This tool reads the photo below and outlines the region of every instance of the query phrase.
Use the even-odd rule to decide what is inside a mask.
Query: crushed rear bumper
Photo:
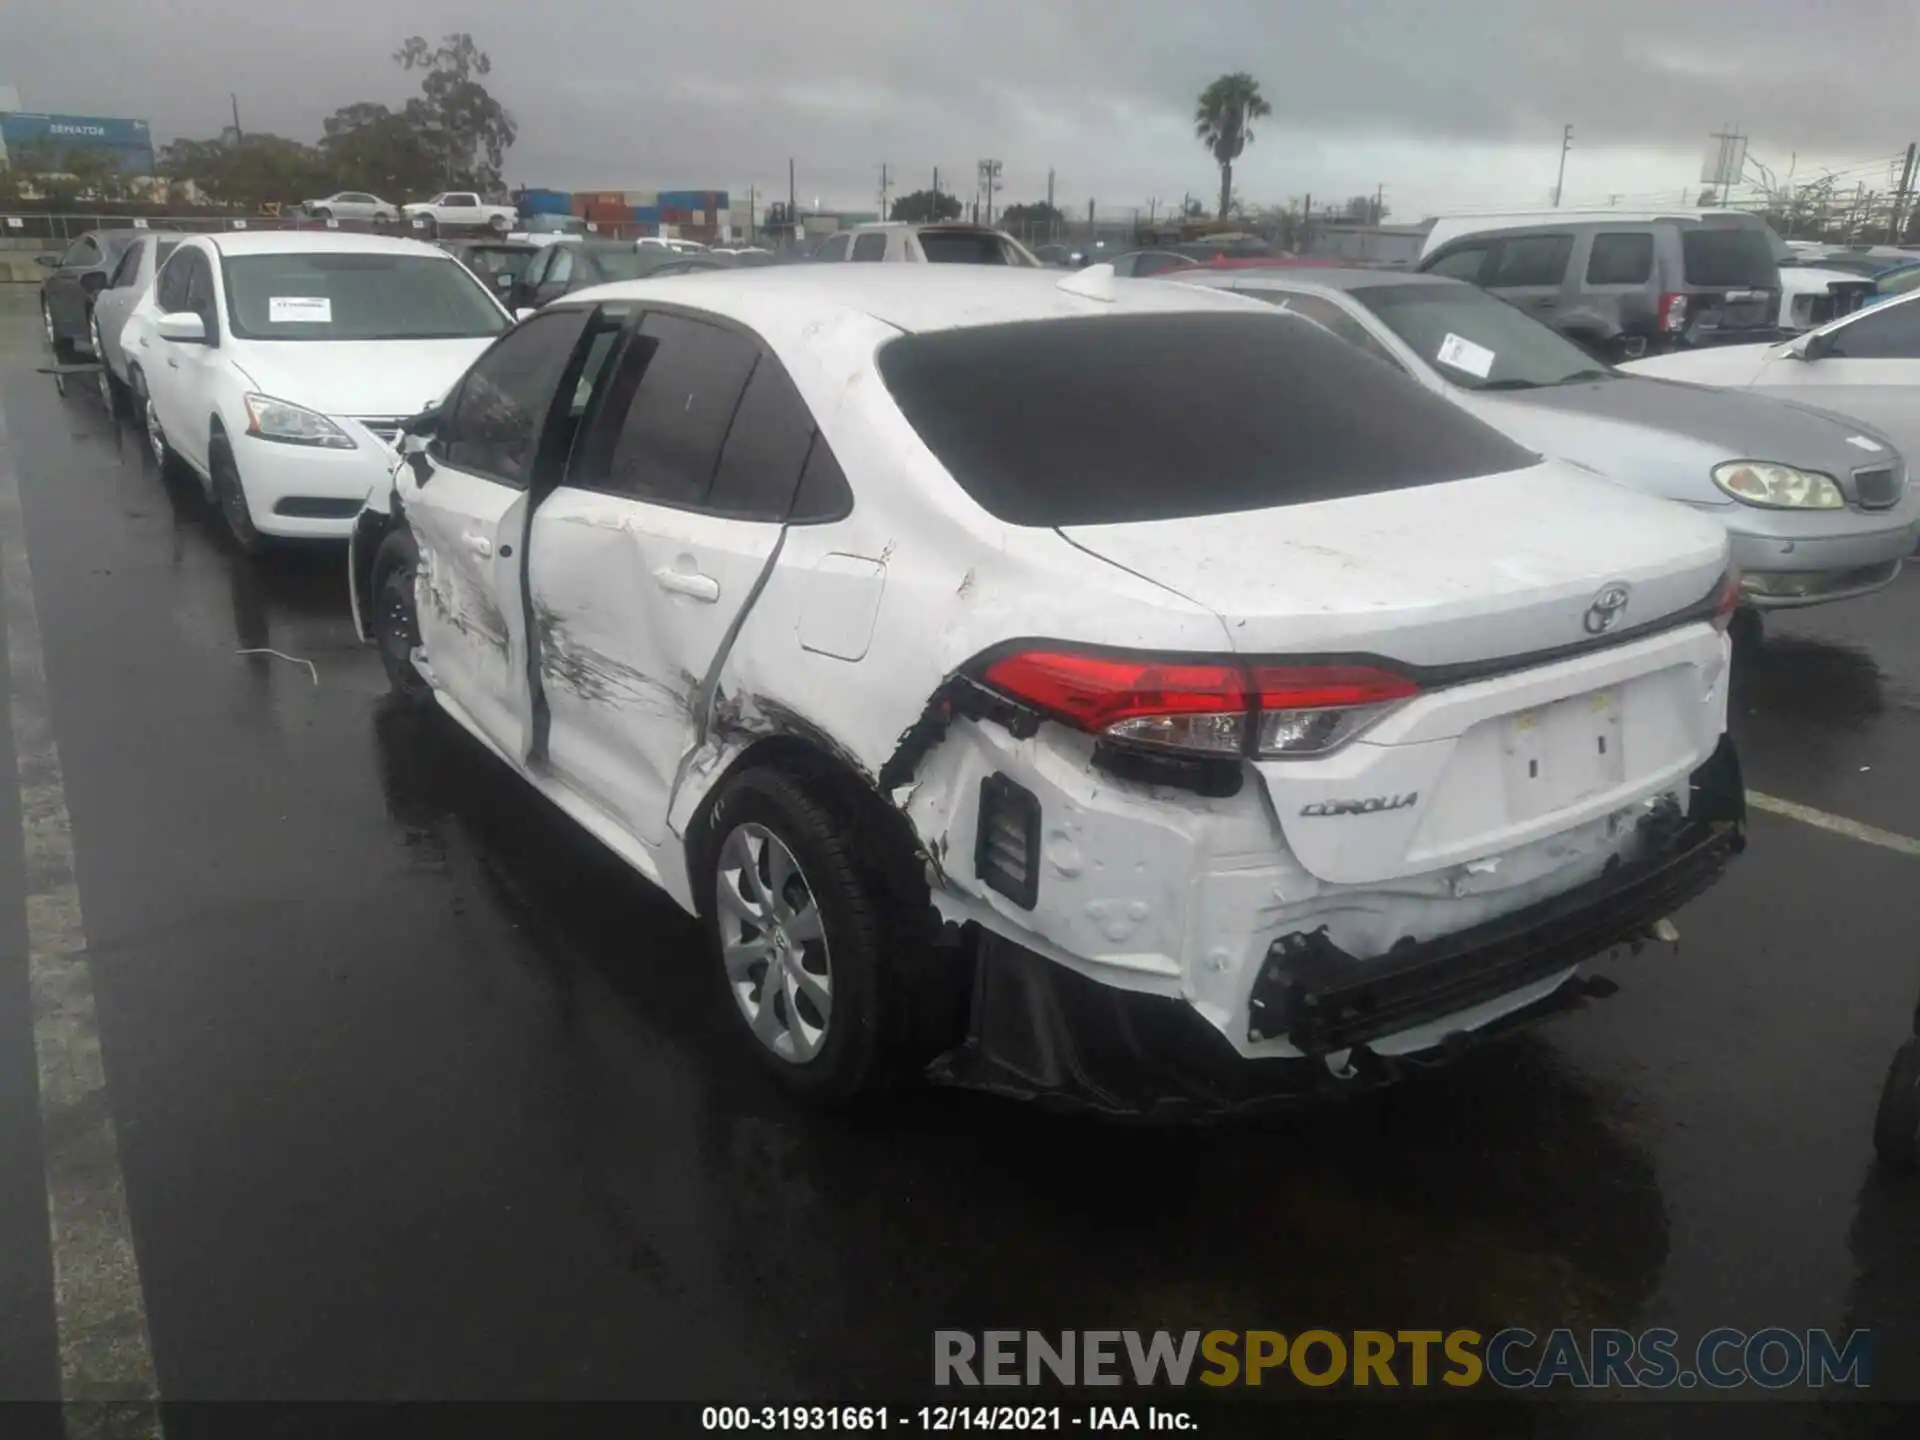
[[[1247,1059],[1183,1001],[1100,985],[996,936],[981,937],[968,1040],[933,1064],[934,1080],[1116,1117],[1176,1120],[1254,1111],[1367,1088],[1446,1059],[1482,1040],[1581,1002],[1598,988],[1579,974],[1478,1028],[1450,1031],[1434,1048],[1409,1054],[1382,1055],[1367,1043],[1536,987],[1615,946],[1638,943],[1655,923],[1711,886],[1744,845],[1746,798],[1732,742],[1724,737],[1713,757],[1692,776],[1687,814],[1671,809],[1650,814],[1641,855],[1572,890],[1488,923],[1362,961],[1340,951],[1320,930],[1277,938],[1254,980],[1250,1006],[1252,1038],[1286,1037],[1306,1058]]]

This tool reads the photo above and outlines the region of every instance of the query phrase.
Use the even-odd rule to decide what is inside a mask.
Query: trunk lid
[[[1522,471],[1296,507],[1150,523],[1064,527],[1070,542],[1215,611],[1236,652],[1293,659],[1371,657],[1413,673],[1423,692],[1391,709],[1357,739],[1325,756],[1256,761],[1291,850],[1318,879],[1339,884],[1377,884],[1487,858],[1588,823],[1678,785],[1711,754],[1725,725],[1725,639],[1703,623],[1660,629],[1618,644],[1608,640],[1689,608],[1712,594],[1727,565],[1725,531],[1710,519],[1551,463]]]

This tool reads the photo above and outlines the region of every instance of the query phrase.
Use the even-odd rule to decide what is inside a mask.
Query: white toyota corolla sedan
[[[1711,882],[1742,841],[1745,797],[1725,730],[1733,585],[1722,526],[1539,456],[1325,332],[1233,295],[1016,267],[782,267],[604,286],[567,297],[516,326],[402,439],[403,458],[356,525],[350,561],[356,618],[402,692],[437,704],[542,794],[704,922],[745,1043],[796,1093],[846,1099],[905,1067],[961,1084],[1132,1114],[1228,1109],[1367,1085],[1605,987],[1577,967],[1614,947],[1672,933],[1664,917]]]
[[[165,470],[184,465],[198,475],[243,550],[258,551],[269,537],[346,537],[371,486],[384,482],[399,421],[435,400],[511,323],[511,317],[465,267],[437,248],[410,240],[350,234],[261,232],[183,238],[127,320],[121,338],[128,376],[154,455]]]

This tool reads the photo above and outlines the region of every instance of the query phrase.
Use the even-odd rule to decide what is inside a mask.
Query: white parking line
[[[1920,857],[1920,841],[1790,801],[1750,790],[1746,796],[1752,808],[1796,820],[1845,837],[1911,856]]]
[[[68,1437],[159,1440],[157,1379],[102,1057],[92,975],[75,869],[72,830],[56,744],[19,489],[0,415],[0,606],[4,611],[9,679],[8,721],[11,727],[23,827],[28,957],[64,1419]]]

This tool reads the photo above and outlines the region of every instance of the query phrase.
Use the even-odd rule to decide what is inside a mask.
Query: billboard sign
[[[154,168],[151,132],[145,120],[16,112],[0,114],[0,160],[12,164],[23,149],[56,157],[73,150],[93,151],[107,157],[122,173],[151,174]]]

